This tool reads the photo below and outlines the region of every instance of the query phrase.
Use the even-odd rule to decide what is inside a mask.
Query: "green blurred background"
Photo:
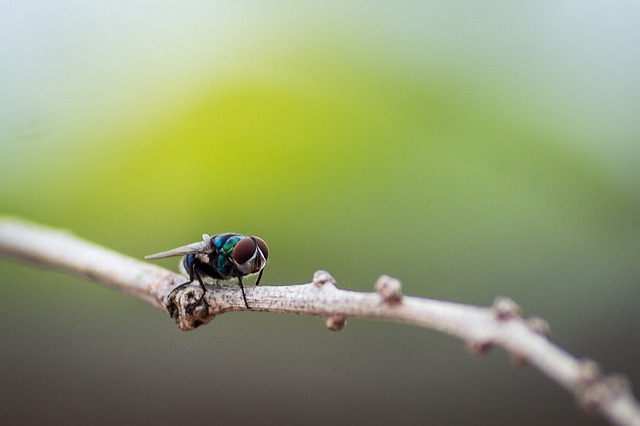
[[[344,288],[369,292],[380,273],[401,278],[405,293],[487,306],[498,294],[514,298],[528,315],[540,315],[552,324],[552,339],[573,354],[598,360],[605,371],[623,371],[640,390],[640,118],[640,9],[636,2],[302,2],[278,1],[98,2],[8,1],[0,5],[0,213],[62,228],[136,258],[201,239],[199,235],[233,231],[262,236],[270,245],[270,260],[262,281],[264,285],[307,282],[318,268],[330,271]],[[231,313],[192,333],[179,332],[168,315],[126,295],[61,273],[38,270],[1,260],[0,269],[0,417],[19,424],[247,423],[368,424],[602,424],[579,410],[571,397],[532,368],[514,368],[501,350],[480,359],[468,354],[460,340],[409,326],[351,319],[342,333],[328,332],[321,319],[256,313]],[[176,258],[157,262],[175,270]]]

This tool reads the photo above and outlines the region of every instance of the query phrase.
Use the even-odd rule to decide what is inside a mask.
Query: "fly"
[[[255,284],[259,285],[268,256],[268,247],[264,240],[255,236],[247,236],[235,233],[226,233],[212,236],[203,233],[202,241],[194,243],[156,254],[145,256],[146,259],[154,259],[178,256],[185,256],[181,262],[181,271],[190,279],[176,288],[190,284],[196,279],[204,292],[198,303],[202,301],[207,291],[202,278],[208,277],[214,280],[225,280],[237,279],[242,292],[243,299],[246,307],[249,308],[246,297],[242,280],[246,276],[258,273],[258,277]]]

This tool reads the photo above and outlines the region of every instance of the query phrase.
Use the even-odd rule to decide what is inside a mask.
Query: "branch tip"
[[[399,304],[402,300],[402,288],[401,283],[399,280],[386,275],[383,275],[378,278],[375,285],[375,288],[377,292],[382,298],[385,303],[392,305]]]
[[[617,374],[604,376],[582,389],[578,395],[578,401],[585,409],[591,412],[600,412],[607,405],[624,397],[631,397],[631,387],[629,381],[625,376]]]

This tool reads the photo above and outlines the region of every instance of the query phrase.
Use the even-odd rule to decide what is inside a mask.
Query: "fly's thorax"
[[[213,249],[221,254],[231,257],[234,248],[239,241],[245,237],[241,235],[233,233],[227,233],[225,234],[221,234],[216,236],[211,239],[211,245]]]

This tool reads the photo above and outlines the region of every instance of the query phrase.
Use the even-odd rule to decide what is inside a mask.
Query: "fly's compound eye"
[[[257,244],[252,238],[247,237],[240,240],[236,245],[233,250],[232,255],[233,259],[237,264],[241,265],[245,263],[251,259],[254,255],[256,250]]]
[[[268,247],[265,241],[258,237],[253,237],[253,238],[260,249],[265,259],[265,261],[268,257]]]

